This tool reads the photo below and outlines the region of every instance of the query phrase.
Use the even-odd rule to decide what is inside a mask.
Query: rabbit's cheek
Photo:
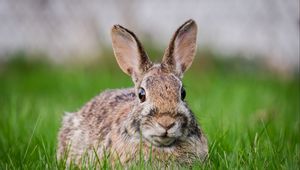
[[[152,137],[154,133],[155,135],[155,130],[154,132],[152,128],[146,128],[148,129],[144,129],[142,132],[142,136],[148,141],[151,142],[152,141]]]
[[[181,140],[185,140],[187,138],[188,134],[188,129],[181,129],[181,133],[180,131],[181,135],[180,138]]]
[[[191,121],[191,115],[190,114],[191,112],[186,105],[186,103],[182,102],[178,105],[177,109],[177,113],[180,113],[181,115],[186,117],[188,119],[185,121]]]
[[[145,103],[142,110],[140,111],[139,111],[142,116],[147,116],[153,114],[154,114],[155,110],[155,107],[148,103]]]

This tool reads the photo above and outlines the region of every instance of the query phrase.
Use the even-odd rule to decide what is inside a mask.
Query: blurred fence
[[[240,54],[246,57],[253,57],[258,56],[263,57],[276,67],[283,69],[289,69],[296,70],[299,66],[299,0],[244,0],[240,1],[234,0],[220,1],[200,0],[185,1],[175,0],[160,1],[126,0],[121,1],[91,0],[87,1],[83,0],[0,0],[0,59],[6,58],[9,54],[17,51],[38,52],[46,53],[52,59],[56,61],[71,59],[75,56],[92,56],[100,52],[102,47],[110,45],[110,29],[113,24],[121,24],[135,31],[143,41],[151,41],[160,48],[164,49],[174,30],[187,19],[192,18],[196,20],[199,26],[199,35],[198,39],[200,48],[209,48],[227,56]]]

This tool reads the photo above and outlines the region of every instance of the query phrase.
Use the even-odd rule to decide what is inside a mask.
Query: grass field
[[[210,155],[208,161],[203,165],[195,164],[193,168],[214,169],[300,169],[300,139],[299,78],[282,79],[250,63],[232,60],[223,62],[212,60],[196,59],[191,69],[185,74],[184,81],[187,93],[187,99],[190,105],[208,138]],[[77,66],[71,67],[50,65],[44,62],[28,62],[21,59],[16,59],[0,67],[0,169],[63,169],[57,162],[55,156],[58,129],[59,129],[63,112],[68,111],[75,111],[91,98],[107,88],[115,88],[128,87],[132,85],[131,80],[118,67],[114,60],[88,66]],[[147,166],[137,165],[135,169],[142,169]]]

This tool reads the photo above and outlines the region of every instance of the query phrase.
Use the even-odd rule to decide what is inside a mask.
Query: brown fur
[[[175,57],[175,53],[168,57],[173,57],[174,63],[152,64],[144,52],[142,47],[134,34],[125,28],[118,26],[114,26],[112,32],[114,50],[119,64],[123,71],[132,76],[136,87],[130,89],[110,90],[104,92],[97,96],[89,102],[82,108],[78,112],[66,114],[63,120],[62,127],[59,132],[58,141],[59,139],[57,154],[59,159],[63,159],[65,154],[68,154],[67,159],[69,164],[72,160],[77,164],[81,164],[84,155],[88,155],[89,158],[95,158],[96,154],[101,159],[104,155],[104,150],[111,152],[111,162],[119,161],[123,164],[127,164],[132,163],[139,158],[141,149],[142,149],[145,161],[149,159],[150,155],[158,161],[167,162],[175,161],[177,163],[189,164],[196,160],[204,160],[208,152],[207,141],[203,133],[197,123],[193,114],[187,105],[185,101],[181,99],[181,91],[182,85],[181,78],[183,73],[191,64],[193,57],[194,44],[189,45],[185,44],[182,46],[174,45],[174,51],[183,54],[190,49],[193,51],[183,58],[179,59]],[[188,38],[194,36],[194,30],[189,31],[189,27],[195,27],[194,21],[190,20],[178,29],[177,32],[184,32]],[[146,97],[145,101],[141,102],[138,97],[138,89],[141,87],[145,89]],[[179,65],[187,65],[184,69],[180,70],[168,69],[175,68]],[[136,56],[132,59],[126,57],[129,53]],[[170,44],[176,43],[177,33]],[[138,62],[133,63],[128,60],[135,60]],[[185,39],[185,37],[180,36],[179,39]],[[124,40],[124,33],[126,37]]]

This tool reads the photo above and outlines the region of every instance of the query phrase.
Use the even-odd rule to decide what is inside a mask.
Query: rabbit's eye
[[[146,99],[146,94],[144,89],[140,87],[138,90],[138,96],[141,102],[144,102]]]
[[[183,86],[181,89],[181,100],[184,100],[186,96],[186,92]]]

